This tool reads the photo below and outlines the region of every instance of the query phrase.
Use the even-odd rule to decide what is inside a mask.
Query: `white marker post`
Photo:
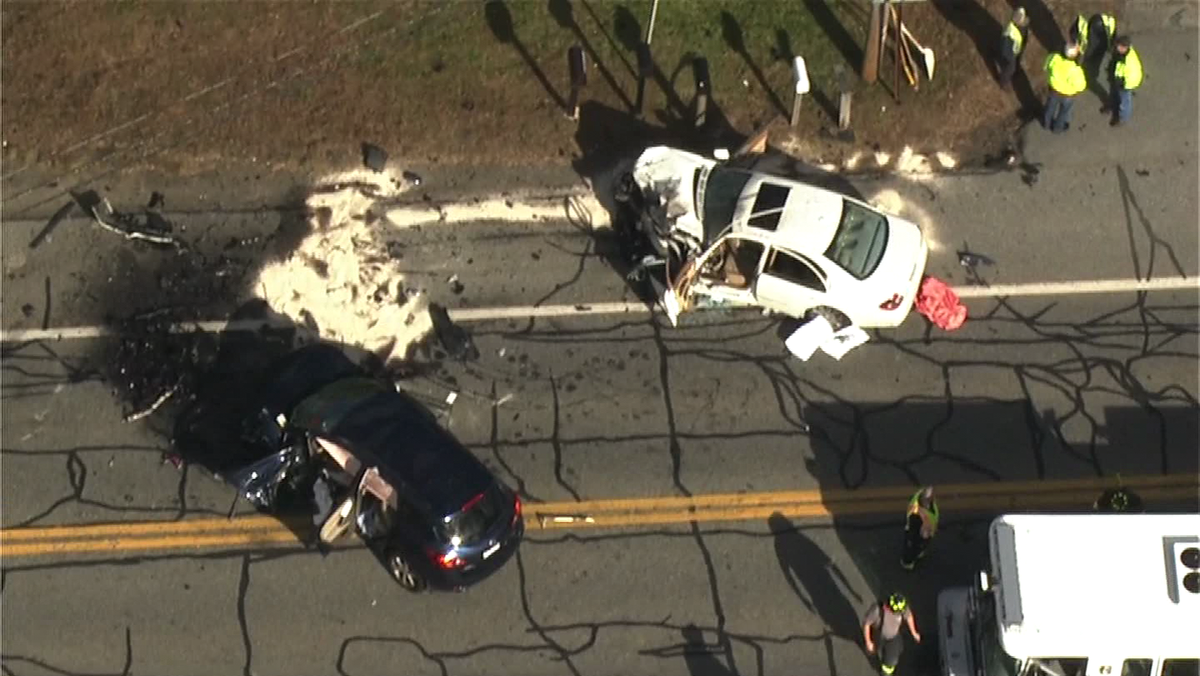
[[[800,56],[795,56],[794,61],[795,92],[791,120],[791,126],[794,127],[798,125],[803,96],[810,91],[810,83],[804,58]]]

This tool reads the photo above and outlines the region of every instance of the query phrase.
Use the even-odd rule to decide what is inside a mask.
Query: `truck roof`
[[[997,598],[997,612],[1003,649],[1014,657],[1079,657],[1118,653],[1131,657],[1197,657],[1200,649],[1195,632],[1196,618],[1200,616],[1200,594],[1188,590],[1183,583],[1185,575],[1198,572],[1187,565],[1195,554],[1183,555],[1184,550],[1200,547],[1200,514],[1022,514],[997,517],[989,529],[993,585]]]

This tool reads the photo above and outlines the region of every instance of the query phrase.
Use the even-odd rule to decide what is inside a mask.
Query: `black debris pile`
[[[216,354],[216,340],[196,326],[189,328],[179,323],[179,313],[170,308],[163,308],[131,316],[114,323],[119,337],[108,363],[107,379],[115,395],[125,404],[124,421],[131,422],[145,418],[173,400],[177,402],[190,398],[199,377],[210,365]]]

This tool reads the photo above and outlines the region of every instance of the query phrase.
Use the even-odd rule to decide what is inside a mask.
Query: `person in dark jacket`
[[[1017,7],[1012,16],[1002,35],[1000,51],[998,55],[999,69],[999,81],[1002,87],[1009,87],[1027,43],[1029,31],[1029,20],[1026,11],[1023,7]]]

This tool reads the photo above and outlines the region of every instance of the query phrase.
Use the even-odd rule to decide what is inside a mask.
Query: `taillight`
[[[514,495],[514,513],[512,518],[510,524],[515,524],[517,520],[521,517],[522,511],[522,504],[519,495]]]
[[[896,310],[904,300],[903,296],[899,294],[893,294],[893,296],[879,305],[880,309],[887,311]]]
[[[452,550],[442,553],[432,549],[427,551],[437,565],[444,569],[451,569],[461,567],[465,565],[465,561],[460,558],[456,550]]]

